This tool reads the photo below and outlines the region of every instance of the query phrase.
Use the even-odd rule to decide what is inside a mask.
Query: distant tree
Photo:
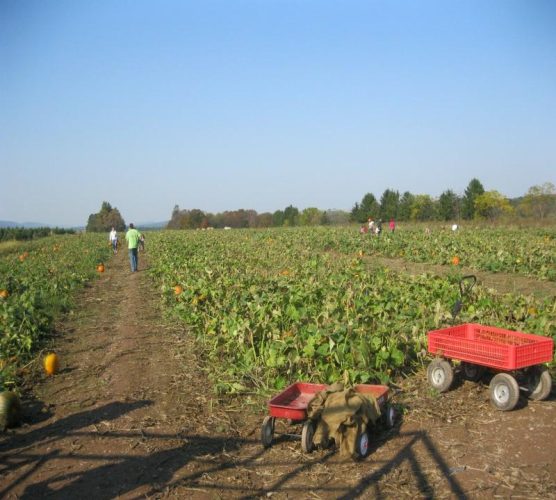
[[[411,208],[411,220],[425,221],[432,220],[436,218],[436,209],[434,201],[431,196],[427,195],[415,195],[413,198],[413,202]]]
[[[403,194],[400,200],[398,210],[398,219],[401,220],[406,221],[411,219],[411,209],[413,205],[415,196],[406,190]]]
[[[483,186],[480,181],[475,178],[470,181],[462,199],[462,217],[465,219],[473,219],[475,212],[475,200],[478,196],[482,195],[485,191]]]
[[[552,182],[547,182],[539,186],[532,186],[522,200],[519,208],[527,215],[533,216],[542,219],[546,218],[550,214],[556,213],[556,188]]]
[[[321,225],[323,217],[323,212],[317,208],[313,207],[309,207],[304,209],[301,213],[299,217],[299,221],[300,225],[308,226],[312,226]]]
[[[484,193],[476,197],[475,202],[475,218],[486,218],[490,220],[493,220],[503,215],[510,215],[514,211],[508,199],[497,191],[493,190]]]
[[[355,222],[362,223],[366,222],[369,217],[378,218],[380,214],[380,206],[377,201],[375,197],[372,193],[366,193],[363,197],[360,203],[355,203],[355,204],[351,212],[351,220]]]
[[[114,207],[113,209],[109,202],[104,201],[99,212],[95,214],[90,214],[85,231],[92,232],[101,232],[110,231],[113,226],[118,231],[125,231],[125,223],[118,209]]]
[[[451,190],[445,190],[440,196],[438,202],[438,214],[441,219],[446,221],[453,220],[457,218],[459,214],[459,199],[457,195]]]
[[[350,221],[353,222],[357,222],[361,223],[365,221],[364,215],[361,214],[361,211],[360,206],[358,202],[356,202],[352,209],[350,213]]]
[[[375,197],[372,193],[366,193],[363,198],[360,205],[361,212],[364,218],[361,222],[366,221],[370,217],[377,219],[380,215],[380,206]]]
[[[273,225],[273,217],[272,213],[266,212],[265,213],[259,214],[258,217],[258,227],[272,227]]]
[[[273,217],[273,226],[276,227],[280,227],[284,225],[284,219],[285,221],[284,215],[284,211],[280,210],[278,210],[273,213],[272,219]]]
[[[171,217],[166,227],[168,229],[180,229],[179,222],[180,214],[180,210],[179,205],[176,204],[172,212]]]
[[[286,226],[290,226],[290,227],[298,225],[299,213],[299,212],[298,208],[294,207],[291,205],[284,210],[284,225]]]
[[[332,225],[343,225],[349,223],[351,218],[351,214],[345,211],[339,210],[326,210],[325,214],[327,221],[326,223]]]
[[[380,204],[380,217],[384,220],[397,219],[400,200],[399,192],[390,189],[386,189],[383,193],[381,197]]]

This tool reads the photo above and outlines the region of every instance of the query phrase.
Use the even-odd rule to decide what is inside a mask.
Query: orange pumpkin
[[[180,295],[183,291],[183,287],[181,285],[177,285],[173,288],[175,295]]]
[[[454,256],[452,259],[452,264],[456,266],[459,265],[460,261],[460,258],[458,256]]]
[[[4,289],[1,289],[0,292],[0,298],[5,299],[9,296],[9,294],[8,290]]]
[[[103,273],[105,270],[104,264],[100,263],[102,264],[97,265],[97,270],[99,273]]]
[[[59,359],[56,353],[49,353],[44,359],[44,368],[47,375],[54,375],[59,369]]]

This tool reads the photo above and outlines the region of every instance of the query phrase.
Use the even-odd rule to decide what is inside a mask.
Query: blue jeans
[[[138,263],[138,253],[137,248],[130,248],[129,251],[129,256],[131,268],[132,273],[137,271]]]

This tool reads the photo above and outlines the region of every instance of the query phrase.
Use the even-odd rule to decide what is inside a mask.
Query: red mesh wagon
[[[552,361],[554,347],[552,338],[478,324],[469,323],[428,332],[428,351],[436,357],[428,367],[428,378],[431,385],[441,392],[447,391],[451,385],[454,377],[452,365],[448,360],[461,360],[460,371],[464,378],[477,381],[481,378],[485,368],[500,372],[495,375],[490,383],[490,398],[495,407],[505,411],[513,409],[518,401],[520,388],[516,379],[523,380],[530,399],[544,400],[549,396],[552,385],[552,379],[544,363]]]

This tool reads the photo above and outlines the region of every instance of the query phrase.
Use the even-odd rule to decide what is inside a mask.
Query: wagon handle
[[[461,278],[459,283],[460,295],[460,299],[457,300],[452,309],[452,324],[454,324],[457,316],[461,310],[463,305],[463,300],[467,294],[469,294],[472,289],[476,283],[477,279],[475,275],[466,275]]]
[[[475,275],[467,275],[462,277],[459,283],[460,294],[462,298],[470,292],[476,283],[477,279]]]

